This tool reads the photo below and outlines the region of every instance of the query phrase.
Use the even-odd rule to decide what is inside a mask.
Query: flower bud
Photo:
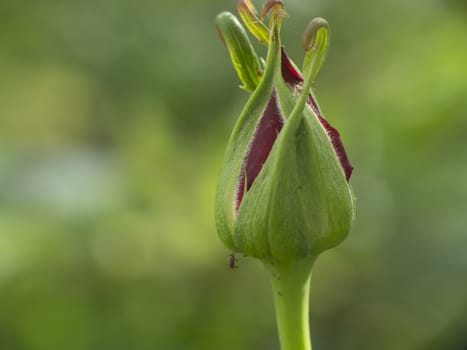
[[[353,216],[353,195],[348,182],[352,169],[346,155],[338,132],[323,117],[311,89],[311,84],[323,62],[329,40],[328,24],[322,19],[315,19],[305,31],[303,45],[306,52],[302,74],[288,57],[280,42],[281,21],[285,14],[281,1],[275,0],[266,3],[264,12],[271,11],[270,30],[255,16],[255,23],[246,26],[256,28],[256,33],[268,46],[266,65],[230,136],[218,184],[216,200],[216,221],[220,238],[233,251],[265,260],[288,261],[318,254],[342,242],[348,233]],[[239,0],[239,8],[246,3],[242,9],[247,20],[256,14],[249,1]],[[268,40],[264,39],[265,27],[268,33]]]

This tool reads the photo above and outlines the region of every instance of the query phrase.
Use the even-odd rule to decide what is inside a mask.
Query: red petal
[[[292,64],[286,53],[286,52],[283,46],[281,49],[281,68],[282,76],[285,82],[293,87],[297,84],[302,83],[303,79],[301,75],[297,71]]]
[[[248,191],[261,170],[283,125],[283,118],[278,106],[275,92],[273,92],[259,123],[256,129],[243,165],[238,184],[235,202],[235,209],[237,212],[239,208],[244,195],[245,189]],[[246,187],[245,184],[245,174],[246,176]]]

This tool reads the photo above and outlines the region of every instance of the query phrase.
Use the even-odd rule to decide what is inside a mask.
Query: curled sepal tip
[[[261,13],[261,18],[264,19],[270,11],[271,11],[278,14],[285,15],[285,11],[284,6],[282,0],[267,0],[263,6]]]
[[[302,37],[302,48],[307,52],[304,58],[302,70],[308,79],[313,80],[317,75],[324,61],[329,44],[329,27],[326,20],[318,17],[313,19],[308,25],[305,30]]]
[[[269,39],[269,29],[258,16],[256,9],[250,0],[237,0],[237,8],[241,18],[245,25],[252,34],[261,42],[266,45],[268,45]]]
[[[228,49],[233,65],[243,85],[240,87],[248,91],[254,91],[260,81],[262,72],[262,64],[257,55],[244,29],[241,24],[234,15],[229,12],[221,12],[216,18],[216,24],[217,30],[222,40]]]

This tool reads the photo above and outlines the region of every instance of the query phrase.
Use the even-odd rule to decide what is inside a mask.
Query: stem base
[[[281,262],[263,262],[270,272],[272,286],[273,290],[275,307],[281,350],[312,350],[311,343],[309,325],[309,296],[311,272],[316,257],[309,257],[285,263]]]

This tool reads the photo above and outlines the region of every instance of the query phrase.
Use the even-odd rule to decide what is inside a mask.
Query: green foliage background
[[[213,219],[213,201],[216,179],[230,130],[248,95],[240,90],[225,49],[215,33],[214,16],[222,10],[235,11],[235,1],[147,1],[99,0],[67,1],[3,0],[0,4],[0,350],[278,349],[272,300],[267,277],[259,263],[240,257],[239,270],[228,270],[228,252],[217,240]],[[311,317],[314,347],[318,350],[406,350],[467,349],[467,6],[464,0],[345,1],[341,0],[284,0],[290,16],[284,23],[284,38],[291,56],[300,63],[302,55],[299,43],[302,30],[310,17],[325,16],[332,28],[331,49],[316,86],[322,109],[340,131],[355,168],[352,182],[357,198],[357,218],[350,236],[340,247],[324,254],[316,263],[312,284]]]

